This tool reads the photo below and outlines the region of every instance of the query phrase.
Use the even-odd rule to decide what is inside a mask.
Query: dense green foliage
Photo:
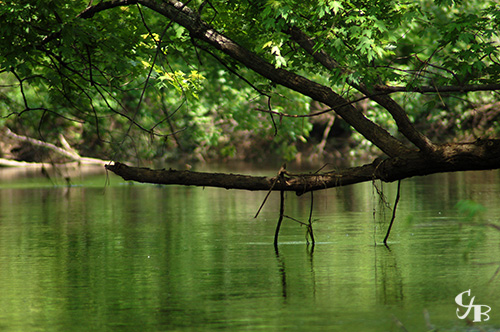
[[[254,73],[224,54],[192,38],[184,28],[142,5],[131,5],[105,10],[88,19],[78,17],[89,1],[0,1],[1,34],[0,39],[0,108],[2,124],[17,132],[52,141],[62,132],[82,153],[110,158],[170,159],[184,153],[199,159],[214,157],[257,157],[271,150],[287,159],[294,159],[297,148],[317,144],[324,133],[325,121],[317,118],[292,118],[270,114],[265,110],[303,116],[314,111],[309,98],[276,85]],[[277,67],[297,73],[330,87],[351,101],[362,97],[351,85],[362,84],[373,87],[379,85],[402,87],[408,91],[424,86],[434,87],[495,84],[500,80],[500,7],[496,1],[385,1],[345,0],[334,1],[262,0],[258,1],[188,1],[187,6],[199,12],[202,20]],[[464,91],[457,94],[437,94],[401,93],[393,95],[420,129],[433,139],[444,140],[453,137],[497,135],[499,128],[494,124],[500,110],[497,93],[488,91],[471,93]],[[299,29],[315,40],[315,51],[328,53],[339,65],[334,71],[323,67],[295,43],[287,32],[291,27]],[[361,106],[369,118],[397,135],[397,129],[391,116],[375,103],[367,102]],[[354,132],[347,147],[366,142]],[[338,133],[331,132],[334,141]]]

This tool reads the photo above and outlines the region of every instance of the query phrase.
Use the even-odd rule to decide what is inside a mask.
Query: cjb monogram
[[[464,300],[463,297],[466,293],[470,298],[471,293],[470,289],[459,294],[455,298],[455,302],[460,306],[467,309],[464,315],[460,315],[460,308],[457,308],[456,314],[459,319],[465,319],[470,313],[473,309],[474,318],[473,322],[489,321],[490,317],[487,313],[491,311],[491,307],[487,305],[473,304],[474,302],[475,296],[473,296],[468,304],[464,304]]]

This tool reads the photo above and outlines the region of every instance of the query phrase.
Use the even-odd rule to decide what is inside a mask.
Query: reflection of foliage
[[[482,226],[486,225],[480,217],[482,213],[486,211],[486,208],[481,204],[471,200],[459,200],[455,206],[464,222],[465,225],[474,226]],[[486,234],[485,228],[471,227],[467,242],[464,247],[464,251],[463,254],[465,258],[468,258],[471,251],[475,249],[480,243],[484,241]]]
[[[474,221],[475,218],[480,216],[482,212],[486,211],[486,208],[482,205],[481,204],[471,200],[461,200],[456,203],[455,207],[463,218],[467,221],[470,222]]]
[[[480,230],[476,227],[471,230],[471,235],[465,247],[463,255],[467,259],[471,251],[481,242],[486,238],[486,227],[494,229],[497,231],[500,231],[500,225],[493,223],[488,223],[481,219],[479,219],[482,213],[486,212],[486,208],[481,204],[471,200],[462,200],[457,202],[456,207],[460,214],[464,215],[464,219],[467,224],[475,226],[483,226]],[[500,265],[496,270],[492,277],[490,278],[490,282],[498,276],[500,272]],[[495,265],[499,263],[498,262],[492,262],[488,264]]]

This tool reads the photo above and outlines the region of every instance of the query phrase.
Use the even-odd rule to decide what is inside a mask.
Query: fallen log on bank
[[[59,166],[70,165],[76,162],[79,165],[101,165],[103,166],[110,163],[110,161],[95,158],[83,157],[74,149],[70,145],[61,133],[59,136],[59,140],[62,147],[57,146],[51,143],[43,141],[30,137],[14,133],[9,128],[5,128],[2,133],[8,138],[18,142],[28,143],[34,146],[37,146],[51,151],[64,159],[67,162],[29,162],[6,158],[0,158],[0,166],[13,167],[25,167],[40,168],[45,167],[50,164],[50,165]]]

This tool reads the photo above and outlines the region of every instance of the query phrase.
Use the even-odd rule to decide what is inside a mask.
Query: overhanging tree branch
[[[411,150],[381,127],[368,119],[357,109],[344,98],[325,86],[282,68],[277,68],[269,62],[217,31],[208,24],[201,20],[199,14],[180,2],[174,0],[164,1],[144,0],[130,1],[118,0],[102,2],[98,5],[88,8],[79,15],[83,18],[91,17],[100,11],[122,5],[139,4],[145,6],[184,27],[190,32],[192,38],[197,39],[224,53],[269,80],[330,106],[347,122],[391,158],[384,160],[378,160],[370,164],[322,174],[294,174],[286,173],[285,181],[279,181],[273,188],[274,178],[246,176],[242,175],[166,170],[154,170],[131,167],[118,163],[106,167],[127,180],[163,184],[175,184],[220,187],[230,189],[295,191],[297,194],[378,179],[389,182],[414,176],[453,171],[493,169],[500,167],[500,140],[480,140],[470,143],[435,145],[415,129],[402,108],[388,96],[377,94],[375,88],[369,88],[362,84],[351,84],[357,89],[386,108],[395,119],[401,132],[420,150]],[[337,62],[322,51],[313,52],[314,42],[300,31],[293,28],[290,32],[293,39],[327,68],[336,68]]]
[[[182,26],[190,32],[192,37],[207,43],[216,49],[228,55],[262,76],[276,83],[298,92],[333,108],[348,123],[361,134],[389,156],[396,156],[411,151],[398,140],[391,135],[384,129],[365,117],[360,111],[331,89],[308,79],[304,77],[281,68],[278,68],[219,32],[205,22],[201,20],[198,13],[178,1],[172,0],[168,1],[140,0],[135,1],[121,0],[105,1],[84,10],[78,17],[90,18],[100,11],[120,6],[124,6],[138,3],[160,14]],[[346,105],[341,107],[336,105]]]

